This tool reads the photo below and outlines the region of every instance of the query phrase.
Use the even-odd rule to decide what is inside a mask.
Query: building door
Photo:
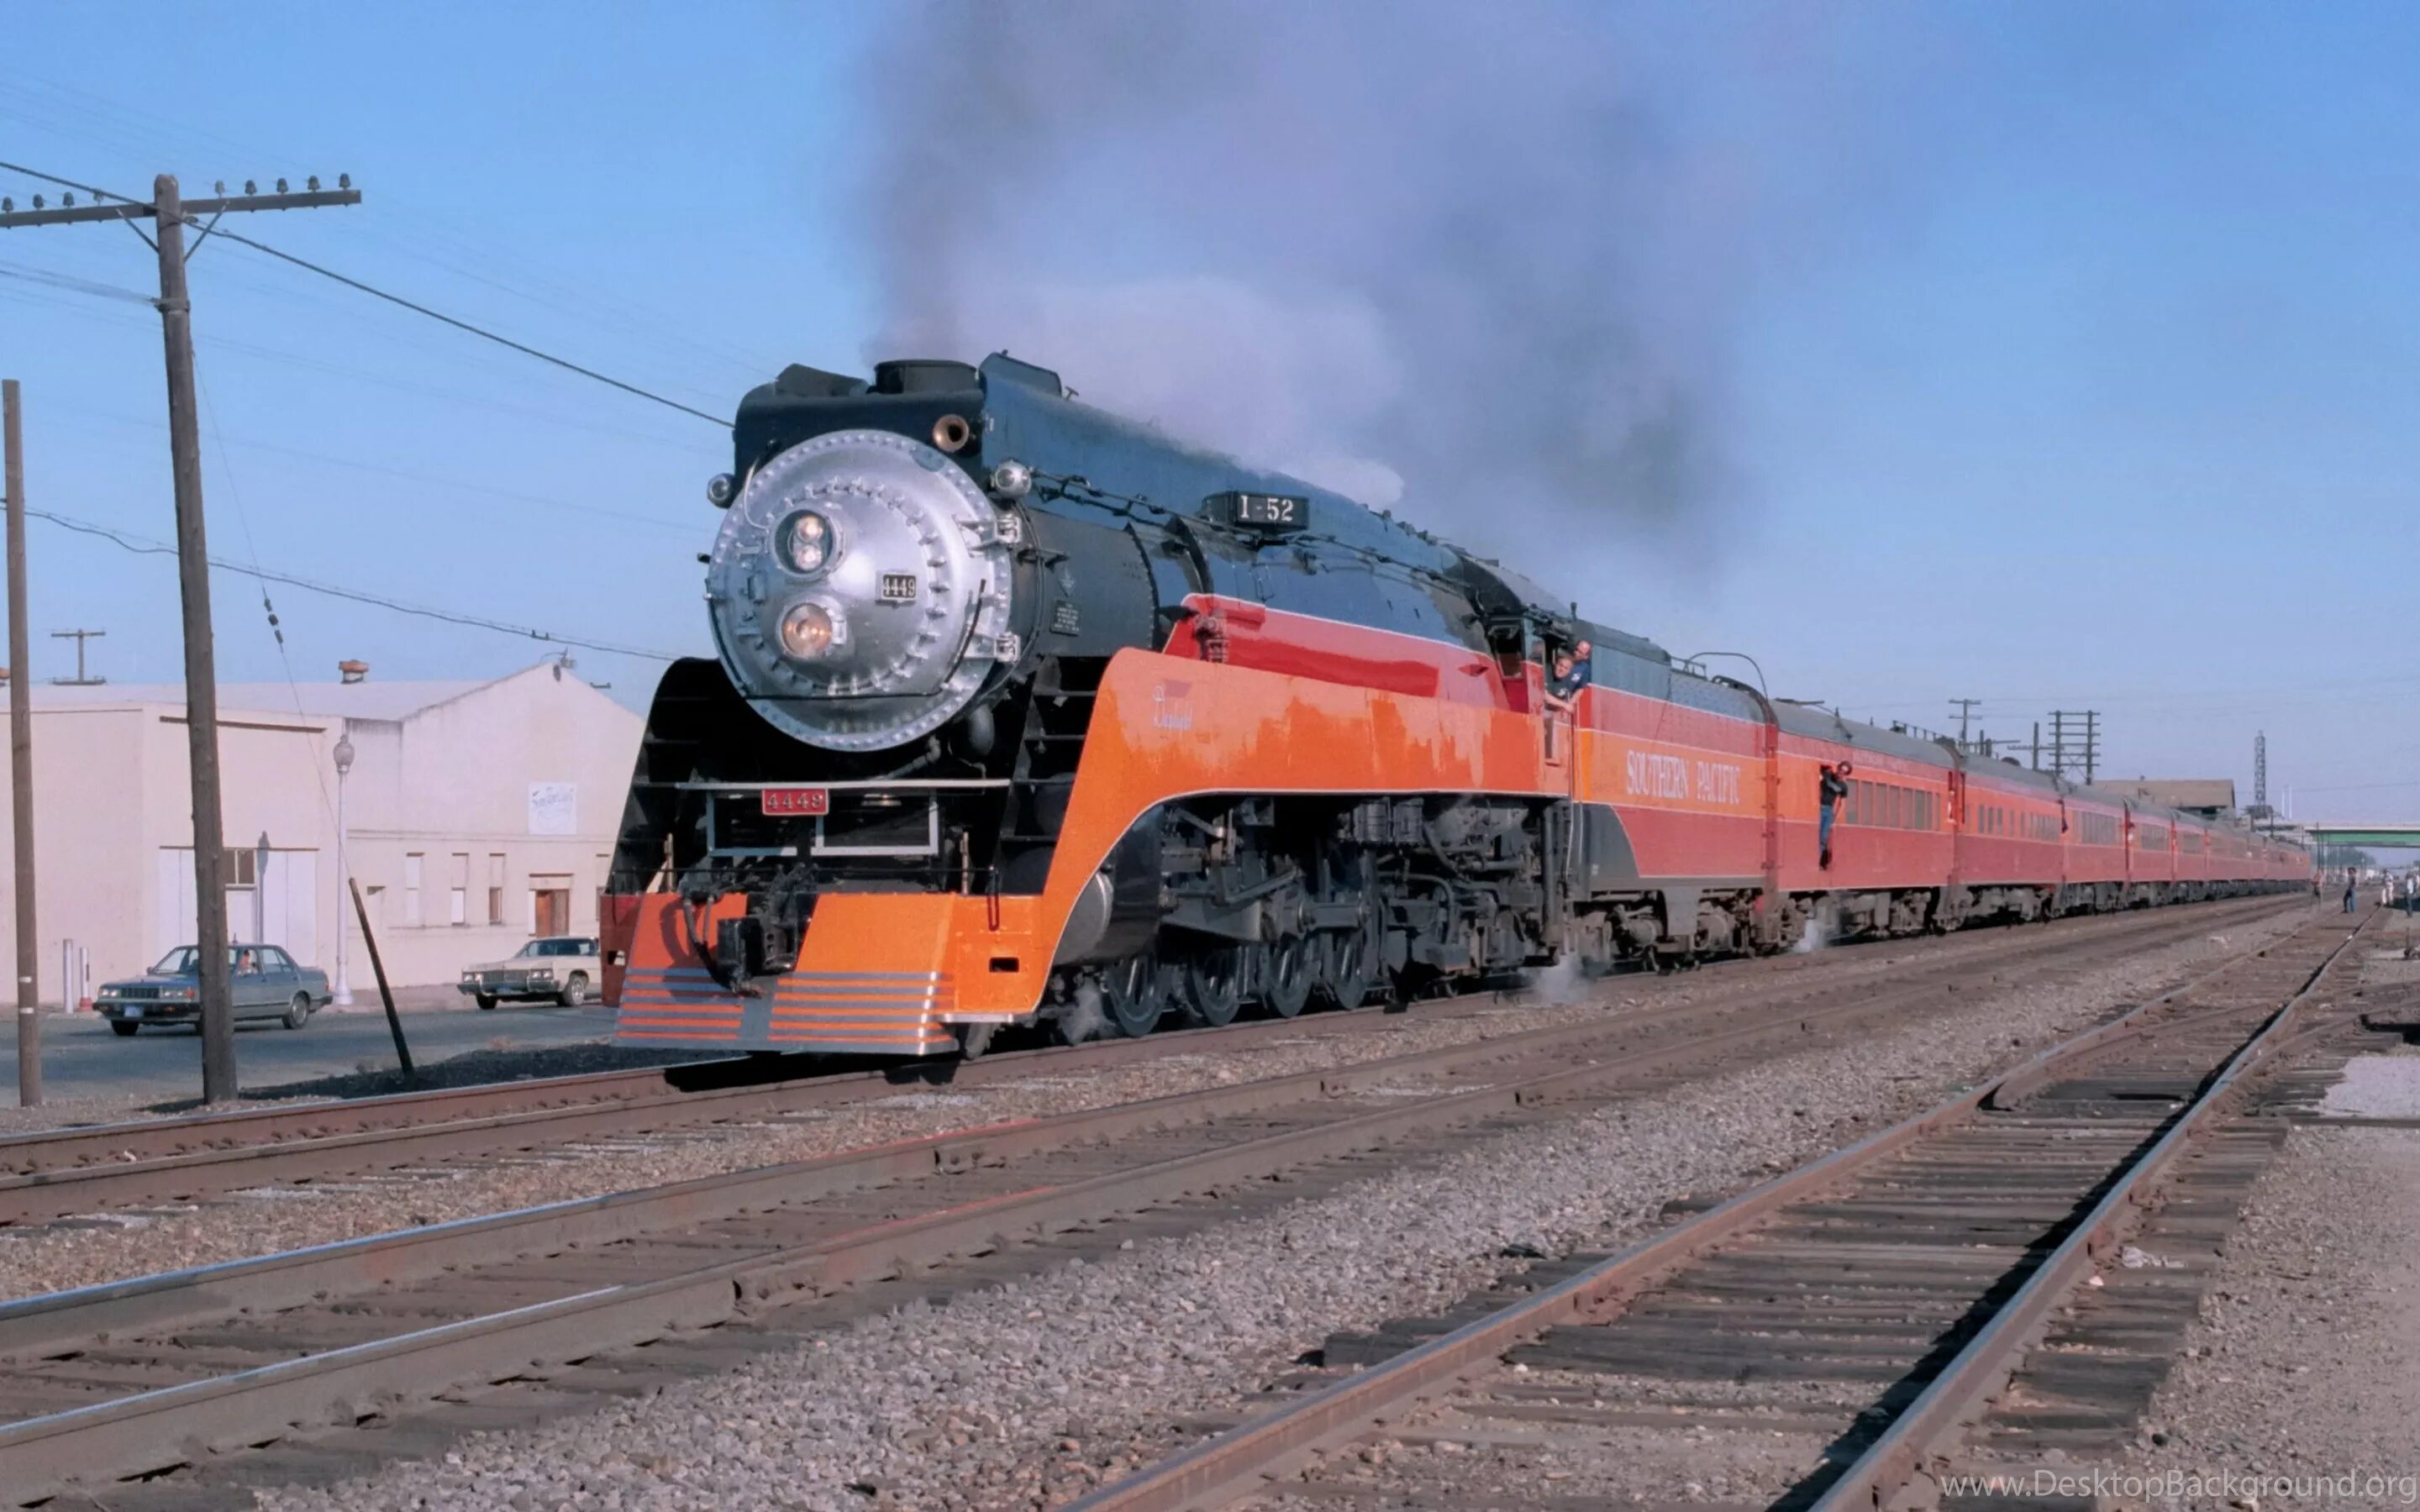
[[[280,945],[302,964],[319,964],[317,927],[317,852],[312,850],[271,851],[267,872],[258,870],[256,853],[247,848],[227,853],[227,922],[232,941]],[[150,961],[178,946],[194,942],[197,930],[193,853],[190,847],[163,847],[158,851]],[[256,898],[262,916],[262,940],[253,942]]]
[[[571,895],[570,879],[567,875],[533,875],[531,891],[531,928],[533,935],[543,936],[566,934],[572,932],[570,902]]]

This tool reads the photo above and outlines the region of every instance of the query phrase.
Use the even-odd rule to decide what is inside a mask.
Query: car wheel
[[[584,972],[575,972],[570,975],[558,995],[557,1000],[561,1006],[567,1008],[580,1008],[587,1000],[588,989],[588,978]]]
[[[493,1011],[498,1005],[499,999],[497,995],[489,994],[474,994],[473,999],[478,1011]]]
[[[132,1037],[141,1026],[135,1022],[117,1020],[111,1020],[110,1026],[118,1037]]]
[[[289,1029],[301,1029],[312,1014],[313,1005],[307,993],[296,993],[281,1022]]]

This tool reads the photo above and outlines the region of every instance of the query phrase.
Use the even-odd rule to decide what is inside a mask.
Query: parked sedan
[[[466,968],[458,986],[460,993],[472,996],[480,1010],[493,1010],[501,999],[551,1000],[573,1009],[585,1003],[602,974],[597,939],[580,936],[548,936],[531,940],[510,959]]]
[[[300,967],[283,949],[272,945],[237,945],[229,948],[233,1008],[236,1020],[279,1019],[289,1028],[300,1029],[332,996],[327,976],[318,969]],[[96,1007],[118,1036],[132,1036],[146,1024],[188,1024],[199,1021],[199,948],[189,945],[172,949],[141,979],[104,982],[96,993]]]

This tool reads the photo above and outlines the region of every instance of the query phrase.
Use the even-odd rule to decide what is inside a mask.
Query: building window
[[[230,936],[247,940],[254,932],[254,912],[257,887],[257,854],[254,849],[228,849],[225,851],[223,875]]]
[[[448,922],[455,926],[465,926],[468,921],[469,853],[454,853],[450,855],[449,874]]]
[[[364,887],[363,910],[377,926],[383,926],[387,921],[384,900],[385,887],[379,885],[368,885]]]
[[[488,858],[488,924],[500,926],[505,922],[504,908],[505,856],[499,853],[490,853]]]
[[[403,928],[421,928],[425,922],[422,902],[423,874],[425,856],[420,853],[408,853],[404,861]]]

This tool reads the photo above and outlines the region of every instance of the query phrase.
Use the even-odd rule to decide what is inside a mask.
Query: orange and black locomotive
[[[869,381],[797,366],[744,398],[735,422],[736,468],[708,487],[722,522],[705,568],[718,657],[675,663],[654,698],[606,898],[607,989],[625,1041],[895,1055],[982,1050],[1001,1025],[1143,1035],[1171,1015],[1197,1024],[1419,996],[1574,956],[1590,969],[1789,948],[1807,933],[1896,933],[2308,885],[2304,853],[2237,826],[2141,805],[1702,673],[1638,637],[1579,619],[1522,577],[1343,497],[1194,449],[1073,399],[1049,371],[997,354],[983,363],[886,362]]]

